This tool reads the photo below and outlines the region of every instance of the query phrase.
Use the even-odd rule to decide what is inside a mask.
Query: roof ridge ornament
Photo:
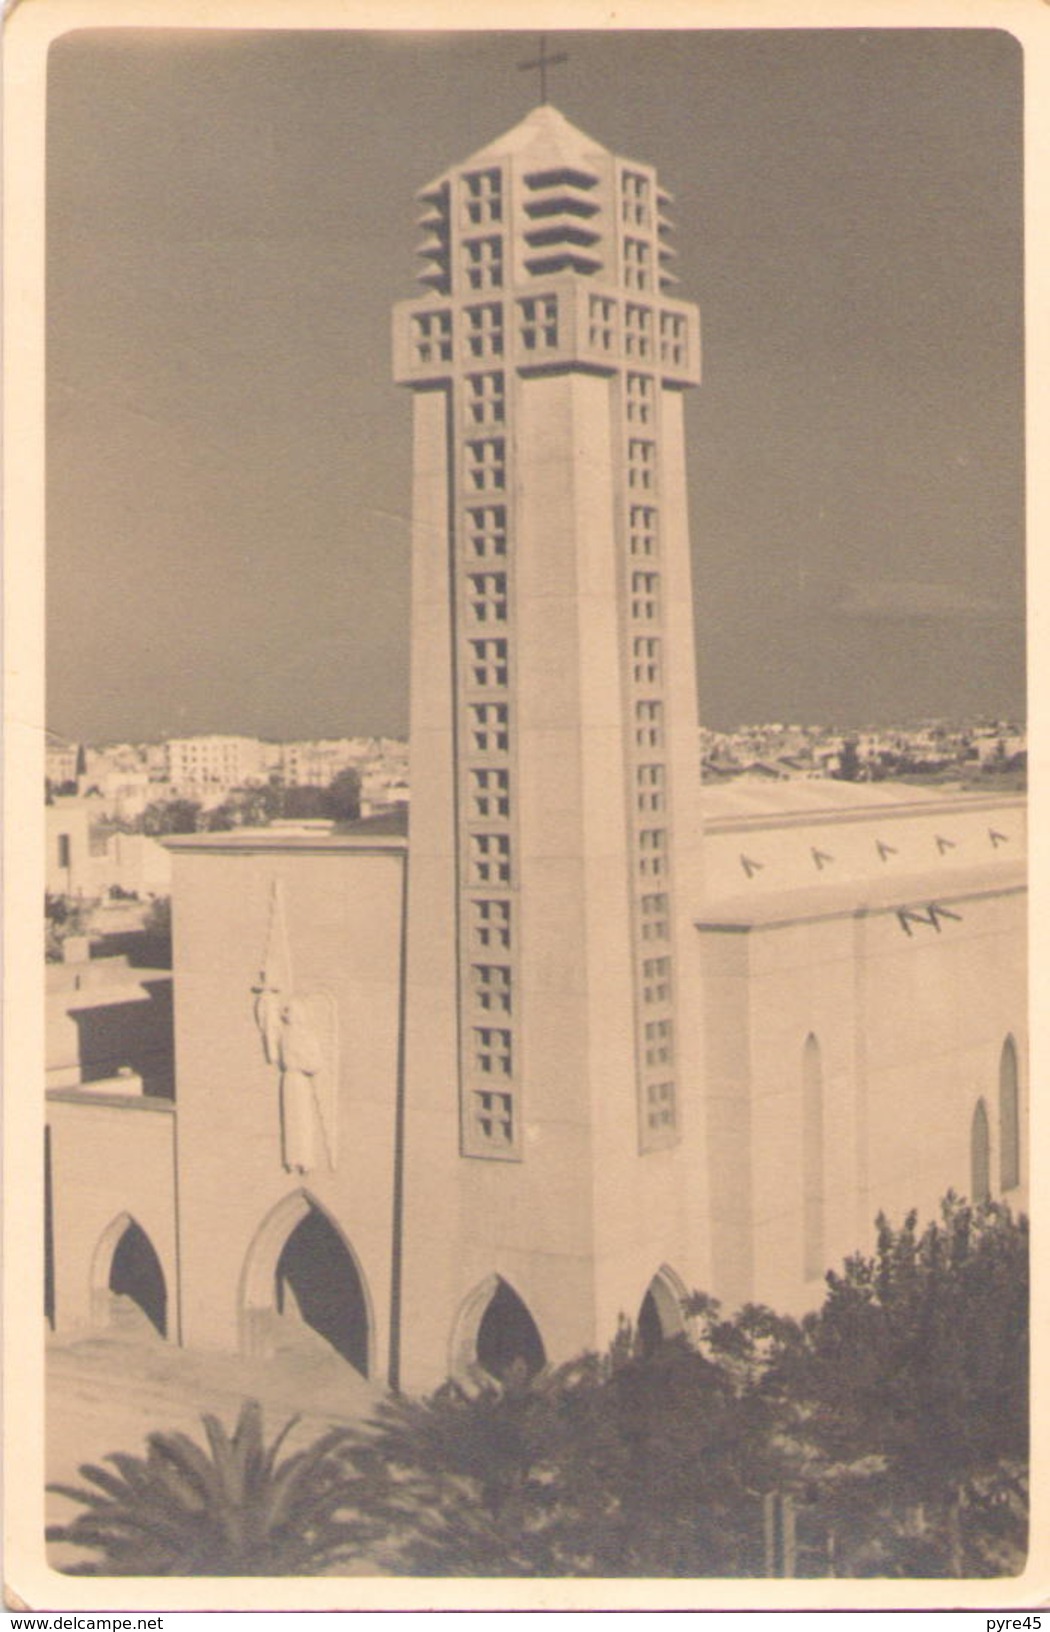
[[[546,51],[547,33],[541,33],[539,37],[539,55],[534,58],[516,65],[517,71],[539,70],[540,79],[540,105],[548,105],[547,85],[547,68],[564,63],[569,60],[567,53],[558,53],[548,56]]]

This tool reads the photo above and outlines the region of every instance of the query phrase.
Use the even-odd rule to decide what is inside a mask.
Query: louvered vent
[[[449,186],[445,184],[417,195],[422,208],[418,224],[426,236],[415,252],[427,262],[417,278],[421,283],[441,294],[449,294],[451,287],[450,215]]]
[[[666,213],[667,209],[673,202],[673,196],[663,188],[657,188],[658,213],[657,218],[659,273],[659,285],[662,290],[669,290],[680,282],[668,263],[677,257],[677,252],[668,241],[674,232],[674,225]]]
[[[598,183],[598,177],[571,167],[531,173],[524,178],[532,196],[525,200],[524,210],[531,223],[524,235],[527,248],[524,263],[529,272],[538,276],[569,270],[588,275],[601,269],[604,261],[600,250],[601,232],[595,222],[600,206],[590,195]]]

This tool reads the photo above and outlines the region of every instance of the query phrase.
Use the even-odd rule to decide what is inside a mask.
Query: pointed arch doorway
[[[265,1358],[290,1350],[333,1351],[367,1379],[373,1371],[373,1324],[365,1279],[349,1242],[327,1212],[303,1190],[285,1198],[264,1221],[250,1247],[242,1280],[240,1305],[241,1346],[247,1353]]]
[[[665,1266],[658,1271],[649,1284],[639,1309],[636,1332],[638,1350],[644,1355],[652,1354],[660,1345],[676,1338],[688,1336],[688,1329],[683,1310],[683,1300],[686,1294],[684,1285],[673,1271]]]

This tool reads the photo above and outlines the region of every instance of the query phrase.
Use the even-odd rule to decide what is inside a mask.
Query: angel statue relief
[[[299,992],[293,986],[280,884],[273,881],[267,947],[257,984],[253,988],[255,1021],[261,1037],[265,1060],[279,1069],[279,1110],[282,1164],[288,1173],[304,1174],[316,1167],[322,1154],[329,1168],[334,1168],[336,1156],[336,1087],[338,1079],[336,1008],[331,994],[323,991]]]
[[[271,983],[267,970],[262,969],[259,976],[259,983],[252,989],[255,994],[254,1012],[256,1023],[262,1038],[264,1055],[267,1063],[274,1064],[278,1062],[282,1001],[279,987]]]
[[[315,1166],[316,1124],[320,1108],[317,1102],[317,1080],[324,1068],[320,1042],[310,1023],[307,1005],[302,999],[293,998],[281,1008],[281,1026],[279,1039],[280,1099],[283,1162],[287,1171],[305,1173]]]

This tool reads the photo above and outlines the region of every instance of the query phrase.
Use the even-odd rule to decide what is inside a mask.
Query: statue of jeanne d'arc
[[[254,987],[254,1016],[267,1063],[279,1069],[279,1103],[282,1163],[287,1172],[303,1174],[311,1170],[322,1158],[334,1169],[336,1158],[338,1059],[337,1014],[333,997],[325,991],[298,992],[294,989],[281,886],[276,879],[272,886],[268,937],[262,968]]]
[[[267,969],[260,971],[258,982],[252,989],[255,994],[254,1013],[257,1026],[262,1040],[265,1059],[270,1064],[278,1064],[278,1058],[283,1000],[280,987],[272,981]]]

